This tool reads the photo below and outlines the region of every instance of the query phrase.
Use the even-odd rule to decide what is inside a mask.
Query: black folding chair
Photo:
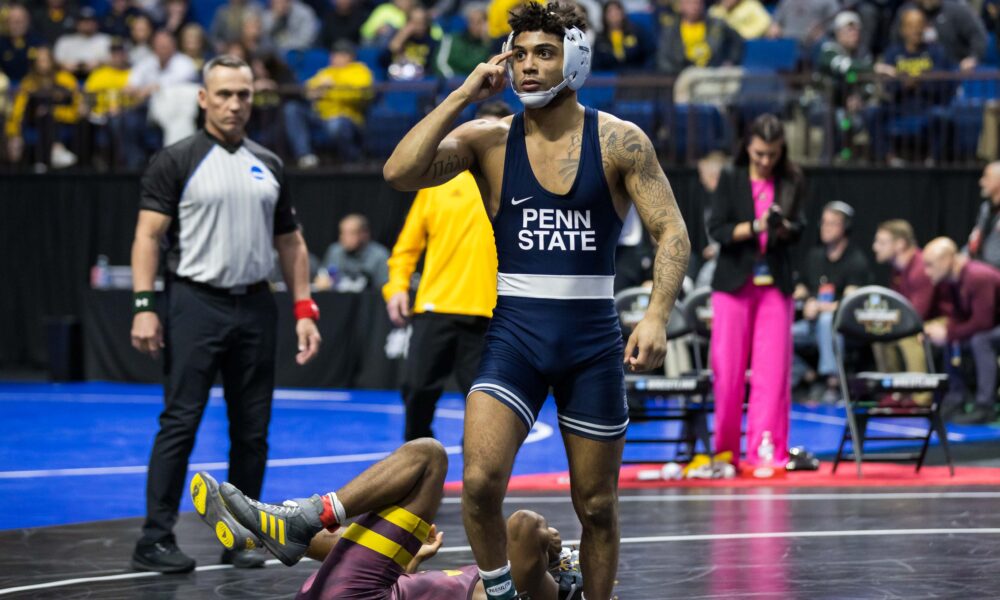
[[[835,344],[835,352],[846,409],[847,421],[832,469],[835,473],[842,459],[854,458],[859,479],[862,475],[862,461],[879,462],[916,462],[916,472],[921,469],[928,449],[931,435],[937,433],[952,476],[954,471],[944,423],[940,416],[940,400],[947,387],[948,375],[934,372],[934,364],[928,341],[923,341],[927,362],[927,373],[911,372],[888,373],[882,372],[863,372],[849,373],[846,367],[842,344]],[[834,317],[833,330],[845,338],[865,344],[893,342],[922,333],[924,324],[922,318],[902,295],[882,286],[868,286],[856,290],[842,300]],[[923,418],[929,422],[924,435],[868,435],[869,421],[874,418]],[[899,406],[890,404],[880,405],[879,400],[887,394],[933,392],[933,400],[930,406]],[[865,452],[865,441],[893,442],[922,441],[918,452]],[[844,454],[844,445],[851,439],[852,453]]]
[[[665,444],[684,445],[674,456],[660,461],[650,459],[638,460],[622,460],[626,464],[633,464],[690,458],[694,456],[697,442],[701,441],[706,453],[711,454],[711,440],[706,417],[712,408],[708,398],[712,388],[711,373],[702,367],[700,338],[687,308],[704,302],[697,290],[683,303],[679,303],[672,312],[667,328],[667,338],[672,340],[691,334],[694,371],[674,377],[656,374],[626,375],[626,387],[629,398],[630,431],[634,425],[642,423],[677,421],[683,424],[679,436],[637,437],[627,433],[626,444],[649,445]],[[626,339],[644,315],[649,302],[650,289],[637,287],[621,291],[615,298],[615,303]]]

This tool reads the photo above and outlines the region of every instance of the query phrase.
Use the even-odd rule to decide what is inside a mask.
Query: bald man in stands
[[[949,420],[959,424],[979,424],[990,423],[996,419],[997,361],[1000,336],[1000,270],[990,265],[959,253],[957,246],[950,238],[939,237],[933,240],[924,248],[923,257],[925,272],[934,285],[943,284],[952,301],[945,323],[933,322],[925,324],[925,333],[934,345],[943,345],[957,342],[971,349],[976,369],[976,389],[975,404],[970,412],[962,414],[961,406],[944,406],[945,411],[957,410],[957,414]]]
[[[979,182],[981,197],[985,199],[981,205],[975,225],[968,239],[968,250],[971,257],[1000,268],[1000,161],[989,163],[985,168]]]

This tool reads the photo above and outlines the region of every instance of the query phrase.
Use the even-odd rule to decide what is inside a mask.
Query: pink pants
[[[713,319],[710,353],[711,367],[714,373],[715,413],[714,452],[732,451],[735,463],[739,464],[742,411],[746,387],[745,373],[748,363],[752,372],[747,422],[747,463],[753,465],[758,463],[757,451],[765,431],[770,431],[775,448],[774,466],[783,465],[788,461],[787,445],[790,414],[793,301],[774,286],[755,286],[749,282],[735,293],[717,292],[712,293]]]

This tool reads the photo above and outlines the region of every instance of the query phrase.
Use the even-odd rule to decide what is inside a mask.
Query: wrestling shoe
[[[229,483],[223,483],[220,488],[221,496],[229,510],[241,524],[257,536],[266,548],[285,565],[293,566],[304,556],[313,537],[324,528],[320,519],[323,509],[323,503],[319,495],[301,499],[287,500],[281,505],[269,504],[249,498]]]
[[[579,558],[579,550],[563,547],[558,560],[551,565],[549,570],[559,587],[558,600],[581,600],[583,593],[583,578]]]
[[[263,547],[258,537],[242,526],[226,507],[220,494],[218,482],[210,475],[203,471],[197,473],[192,479],[189,487],[191,498],[197,513],[206,524],[214,531],[217,539],[226,549],[228,556],[236,556],[236,553],[257,549]],[[244,561],[237,562],[230,558],[231,563],[243,566]],[[264,566],[262,560],[253,566]],[[229,564],[224,557],[223,564]]]

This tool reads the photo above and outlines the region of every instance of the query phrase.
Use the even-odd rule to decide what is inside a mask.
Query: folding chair
[[[712,388],[711,374],[702,368],[701,351],[698,335],[692,335],[694,371],[677,377],[653,374],[626,375],[626,387],[629,397],[630,428],[642,423],[682,422],[682,429],[678,437],[663,436],[647,437],[626,436],[626,444],[648,445],[683,444],[683,454],[677,451],[671,460],[694,457],[697,443],[701,441],[706,453],[711,454],[711,442],[706,415],[712,410],[707,398]],[[635,325],[642,319],[649,302],[650,289],[636,287],[620,291],[614,299],[626,339]],[[684,303],[674,307],[667,328],[668,339],[676,339],[696,332]],[[622,460],[626,465],[658,461],[646,458],[642,460]]]
[[[847,421],[832,469],[835,473],[841,460],[852,456],[856,464],[858,478],[862,478],[862,461],[879,462],[916,462],[916,472],[920,470],[924,462],[932,433],[937,433],[952,476],[954,472],[945,426],[940,416],[940,399],[947,386],[948,376],[934,372],[934,364],[928,341],[924,338],[924,348],[927,360],[927,373],[903,372],[898,373],[868,372],[847,373],[842,344],[835,344],[835,352],[846,409]],[[923,320],[908,301],[900,294],[880,286],[866,286],[855,291],[842,300],[834,317],[833,330],[845,338],[865,344],[894,342],[923,332]],[[872,418],[923,418],[929,422],[925,435],[868,435],[868,424]],[[933,401],[930,407],[879,406],[879,398],[895,392],[906,393],[933,392]],[[922,441],[919,452],[864,452],[865,441]],[[844,454],[844,445],[851,439],[852,454]]]

